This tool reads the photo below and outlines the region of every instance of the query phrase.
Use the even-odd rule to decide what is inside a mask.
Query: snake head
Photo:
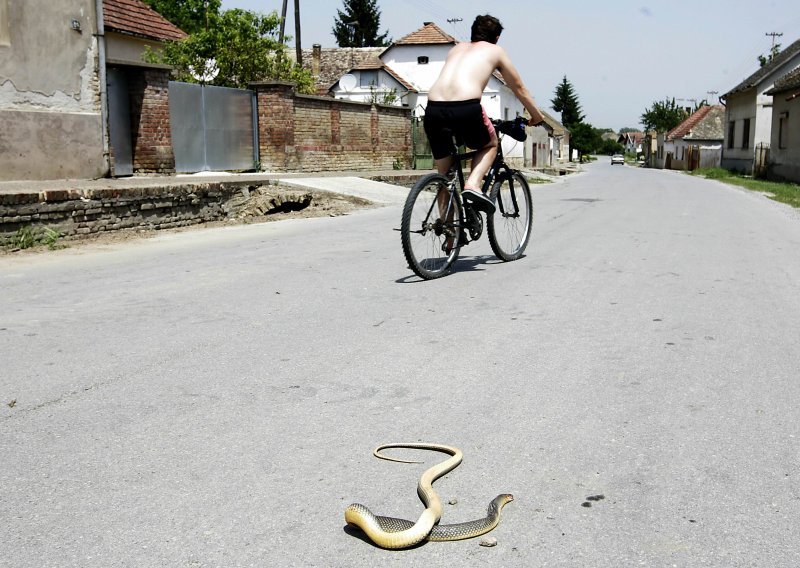
[[[505,505],[514,500],[513,494],[501,494],[493,499],[489,506],[489,511],[495,510],[500,511]]]

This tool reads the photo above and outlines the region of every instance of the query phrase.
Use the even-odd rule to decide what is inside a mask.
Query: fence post
[[[290,82],[283,82],[276,81],[254,83],[249,86],[256,92],[258,124],[258,153],[262,171],[290,171],[296,164],[295,137],[295,84]]]

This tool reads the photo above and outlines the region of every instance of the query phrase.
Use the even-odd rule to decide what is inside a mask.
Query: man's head
[[[472,25],[471,32],[471,42],[484,41],[492,43],[496,43],[503,29],[502,25],[498,19],[489,15],[478,15],[475,19]]]

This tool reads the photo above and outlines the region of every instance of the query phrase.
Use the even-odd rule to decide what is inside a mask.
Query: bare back
[[[483,92],[493,72],[501,66],[504,56],[504,51],[497,45],[481,41],[479,42],[465,42],[456,44],[449,52],[442,70],[438,78],[431,88],[428,99],[432,101],[461,101],[481,98]]]

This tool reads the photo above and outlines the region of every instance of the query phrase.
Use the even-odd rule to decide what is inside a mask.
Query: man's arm
[[[529,125],[538,125],[544,121],[544,117],[539,110],[527,88],[525,86],[519,74],[506,53],[501,47],[497,46],[500,54],[498,68],[503,78],[508,86],[530,114]]]

